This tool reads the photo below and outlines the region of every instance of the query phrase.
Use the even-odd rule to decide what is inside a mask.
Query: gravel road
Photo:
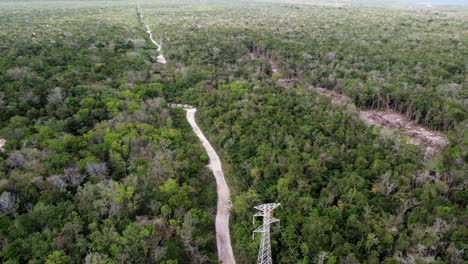
[[[220,159],[218,155],[198,126],[195,119],[195,114],[197,110],[194,108],[185,108],[187,119],[194,132],[200,140],[208,155],[210,161],[208,166],[212,171],[216,180],[218,198],[217,201],[217,207],[216,224],[215,222],[218,256],[218,257],[222,264],[234,264],[235,261],[231,244],[229,229],[230,192],[224,176]]]

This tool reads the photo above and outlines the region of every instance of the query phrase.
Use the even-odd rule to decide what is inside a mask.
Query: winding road
[[[143,16],[139,2],[137,2],[137,10],[139,17],[140,21],[144,23],[147,31],[146,31],[149,35],[149,37],[151,41],[157,48],[158,53],[157,62],[162,64],[166,64],[167,62],[167,61],[163,55],[162,50],[162,46],[159,42],[159,45],[153,38],[152,32],[151,31],[148,25],[144,20]]]
[[[217,211],[215,224],[217,244],[218,257],[222,264],[234,264],[235,261],[231,244],[229,229],[230,192],[224,176],[220,159],[218,155],[197,124],[195,118],[196,108],[183,108],[186,112],[186,117],[194,132],[200,140],[204,148],[208,155],[210,161],[208,166],[212,171],[216,180],[218,198],[217,199]]]
[[[219,261],[224,264],[235,264],[235,260],[231,244],[229,228],[230,193],[227,183],[224,176],[220,159],[218,155],[197,124],[195,118],[196,108],[189,105],[169,104],[172,108],[183,108],[186,112],[186,117],[194,132],[201,142],[208,155],[210,161],[208,166],[212,171],[216,179],[217,191],[217,211],[215,223],[218,257]],[[155,41],[148,25],[144,20],[139,1],[137,3],[137,10],[140,21],[144,23],[150,39],[157,48],[159,54],[157,60],[159,63],[166,64],[166,60],[162,53],[162,46]]]
[[[159,55],[158,54],[157,61],[158,62],[164,64],[167,62],[165,58],[162,53],[162,48],[161,44],[158,44],[153,38],[152,32],[151,31],[148,25],[145,23],[146,28],[149,35],[150,40],[154,43],[153,44],[157,46],[157,50]]]
[[[231,244],[229,228],[229,211],[231,207],[230,200],[230,193],[224,174],[219,156],[214,149],[197,124],[195,118],[196,108],[189,105],[173,104],[168,104],[174,108],[183,108],[186,112],[186,117],[194,132],[202,143],[202,145],[207,153],[210,161],[208,167],[213,173],[216,179],[217,191],[217,211],[215,223],[218,257],[219,261],[224,264],[235,264],[235,260]],[[148,25],[144,20],[139,2],[137,2],[137,9],[140,21],[144,23],[150,39],[157,48],[159,54],[157,60],[159,63],[166,64],[166,60],[162,53],[162,46],[155,41]]]

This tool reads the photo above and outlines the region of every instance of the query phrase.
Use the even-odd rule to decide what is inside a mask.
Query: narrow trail
[[[212,146],[199,127],[196,122],[195,116],[197,109],[187,105],[170,104],[171,107],[180,108],[184,109],[186,112],[186,116],[187,120],[191,126],[193,131],[199,139],[208,155],[210,161],[208,166],[215,176],[217,188],[217,211],[215,223],[217,245],[218,257],[219,261],[224,264],[234,264],[235,260],[231,244],[229,228],[229,211],[231,207],[230,202],[230,192],[225,178],[220,159],[218,155]]]
[[[215,223],[218,257],[219,261],[224,264],[235,264],[235,260],[232,248],[229,229],[229,211],[231,207],[230,202],[230,192],[224,176],[220,159],[218,155],[197,124],[195,118],[196,108],[189,105],[169,104],[170,107],[177,108],[181,108],[185,110],[187,120],[191,126],[193,131],[199,139],[208,155],[210,161],[208,166],[215,176],[217,188],[217,211]],[[140,21],[145,24],[146,30],[152,43],[157,46],[157,50],[159,54],[156,61],[164,65],[167,62],[162,52],[162,45],[157,43],[154,39],[151,31],[143,16],[139,2],[137,2],[137,10]]]
[[[162,45],[157,43],[153,38],[153,37],[152,33],[148,25],[144,20],[144,18],[139,3],[137,3],[137,9],[139,17],[142,23],[144,23],[147,31],[146,31],[149,35],[149,37],[151,41],[157,48],[158,53],[157,62],[162,64],[166,64],[167,62],[167,61],[163,55],[162,50]]]
[[[196,108],[188,105],[170,104],[170,107],[181,108],[186,111],[186,117],[194,132],[201,142],[208,155],[210,161],[208,165],[215,177],[217,188],[217,211],[215,223],[218,257],[219,261],[224,264],[235,264],[235,260],[231,244],[229,228],[230,193],[227,183],[224,176],[220,159],[218,155],[197,124],[195,118]],[[151,31],[148,25],[145,21],[141,10],[139,2],[137,2],[137,11],[141,22],[145,24],[147,32],[152,43],[157,46],[157,50],[159,54],[156,61],[164,65],[167,62],[162,52],[162,45],[157,43],[154,39]]]

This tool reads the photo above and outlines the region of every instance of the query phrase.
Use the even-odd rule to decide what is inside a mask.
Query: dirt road
[[[183,108],[186,112],[186,117],[194,132],[200,140],[208,155],[210,161],[208,167],[212,170],[216,180],[218,198],[217,199],[217,212],[215,224],[217,244],[218,257],[222,264],[234,264],[235,262],[231,244],[229,228],[230,192],[224,176],[220,159],[216,152],[198,126],[195,119],[195,114],[197,110],[194,108]]]
[[[167,62],[165,58],[162,53],[162,46],[156,42],[153,38],[152,32],[147,24],[145,24],[147,29],[147,33],[149,34],[149,37],[153,44],[157,46],[157,50],[159,54],[157,58],[157,61],[160,63],[165,64]]]
[[[139,17],[140,21],[144,23],[145,25],[151,41],[157,48],[158,53],[157,62],[161,63],[162,64],[166,64],[167,61],[166,60],[162,53],[162,46],[159,42],[159,45],[153,38],[152,32],[151,31],[147,23],[145,22],[144,22],[144,18],[142,12],[139,2],[137,2],[137,10]]]

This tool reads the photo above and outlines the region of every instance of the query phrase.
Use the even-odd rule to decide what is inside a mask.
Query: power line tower
[[[260,210],[253,217],[253,222],[254,226],[256,217],[263,217],[263,225],[253,231],[253,239],[255,234],[256,233],[262,233],[261,243],[260,245],[257,262],[259,264],[272,264],[271,248],[270,239],[270,224],[281,221],[271,216],[273,210],[281,204],[278,203],[267,203],[269,204],[264,204],[254,207],[255,209]]]

